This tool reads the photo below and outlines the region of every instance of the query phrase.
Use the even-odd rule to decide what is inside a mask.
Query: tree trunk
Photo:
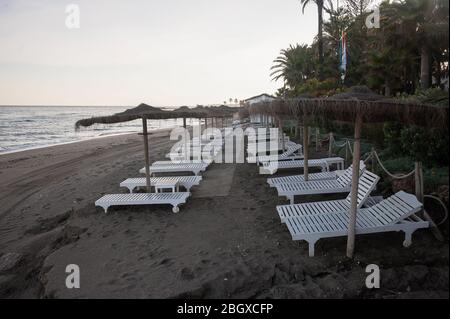
[[[324,5],[323,0],[317,0],[318,14],[318,40],[319,66],[318,71],[319,69],[319,80],[323,81],[323,68],[324,58],[323,37],[323,7]]]
[[[352,258],[354,253],[355,243],[355,232],[357,216],[357,209],[358,193],[359,181],[360,159],[360,142],[362,126],[362,117],[358,114],[355,121],[354,145],[353,156],[353,162],[351,190],[351,203],[350,207],[348,228],[347,251],[347,257]]]
[[[143,127],[143,133],[144,151],[145,167],[146,183],[146,187],[147,193],[151,193],[151,186],[150,173],[149,152],[148,132],[147,129],[147,120],[144,116],[142,119]]]
[[[428,89],[430,86],[430,56],[429,49],[425,46],[424,45],[421,49],[421,72],[420,79],[421,89]]]

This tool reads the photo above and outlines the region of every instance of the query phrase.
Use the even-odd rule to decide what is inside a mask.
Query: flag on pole
[[[342,80],[344,80],[347,66],[347,55],[346,40],[346,36],[345,32],[342,32],[339,49],[340,60],[340,64],[339,68],[341,72],[341,76]]]

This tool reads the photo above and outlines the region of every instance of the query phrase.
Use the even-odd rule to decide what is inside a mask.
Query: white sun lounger
[[[172,210],[175,214],[179,212],[179,208],[178,206],[185,203],[187,199],[191,194],[188,192],[174,192],[170,193],[143,193],[113,194],[105,195],[95,202],[95,206],[99,206],[103,208],[106,214],[109,206],[120,206],[143,205],[165,204],[169,204],[173,206]]]
[[[284,151],[283,147],[281,143],[273,143],[271,144],[266,144],[265,148],[260,145],[254,144],[248,145],[247,150],[247,152],[250,158],[251,157],[258,156],[258,154],[267,153],[276,153],[281,151],[282,152]],[[289,147],[287,146],[289,145],[285,144],[285,148]]]
[[[204,161],[202,162],[211,163],[216,156],[222,151],[222,145],[209,144],[204,146],[200,146],[193,144],[189,149],[190,153],[189,154],[190,158],[193,158],[194,163],[199,157]],[[185,160],[186,157],[184,152],[184,148],[180,147],[167,154],[166,153],[166,158],[170,158],[173,161],[177,162]]]
[[[351,170],[352,165],[345,170],[339,170],[327,172],[310,173],[308,176],[308,181],[336,180],[340,176],[346,172],[347,170]],[[274,187],[279,184],[288,183],[294,183],[305,182],[304,175],[292,175],[288,176],[279,177],[271,178],[267,178],[267,182],[269,186]],[[366,167],[364,162],[360,160],[360,175],[363,173]]]
[[[281,154],[268,155],[256,156],[251,156],[247,157],[247,162],[252,163],[256,163],[258,164],[263,162],[276,161],[277,161],[303,159],[302,150],[302,145],[295,143],[288,145],[286,150]],[[299,153],[300,154],[295,154],[295,153]]]
[[[161,173],[170,173],[191,172],[195,174],[195,175],[199,175],[199,173],[205,171],[208,166],[208,164],[202,163],[191,163],[181,164],[171,163],[173,164],[155,165],[150,166],[150,174]],[[140,174],[145,174],[145,167],[139,170]]]
[[[323,201],[286,205],[280,205],[276,207],[277,211],[282,223],[284,223],[286,218],[314,215],[322,213],[338,212],[342,211],[349,210],[351,206],[351,192],[346,198],[341,200]],[[378,176],[366,170],[359,179],[357,202],[357,209],[364,205],[370,194],[375,188],[379,180]]]
[[[208,147],[211,149],[222,149],[223,145],[222,144],[207,142],[205,143],[200,143],[202,144],[197,143],[187,144],[186,147],[183,145],[178,146],[171,151],[174,153],[184,153],[185,148],[191,151],[196,150],[202,149],[206,147]]]
[[[177,165],[196,164],[206,164],[208,167],[210,164],[210,162],[206,162],[206,163],[199,160],[189,160],[181,159],[183,160],[175,161],[156,161],[152,163],[152,166],[164,166],[177,164]]]
[[[258,134],[257,136],[251,137],[248,138],[248,145],[258,144],[259,143],[263,143],[267,142],[274,141],[278,140],[278,143],[282,144],[282,139],[280,135],[269,134],[265,135],[267,134],[262,135]],[[284,139],[285,143],[287,143],[291,142],[289,136],[284,135]]]
[[[429,223],[414,214],[422,210],[422,205],[415,196],[401,191],[369,208],[363,208],[358,210],[355,230],[356,234],[362,234],[379,233],[393,231],[402,231],[406,234],[403,244],[406,248],[412,244],[412,233],[418,229],[429,227]],[[304,240],[308,242],[309,246],[309,256],[314,256],[314,247],[316,242],[322,238],[347,236],[349,217],[348,211],[341,211],[307,216],[286,218],[285,222],[291,235],[293,240]]]
[[[335,180],[312,181],[308,181],[296,183],[289,183],[279,184],[275,185],[278,192],[278,196],[286,196],[290,200],[290,204],[294,204],[294,195],[312,195],[319,194],[342,193],[346,193],[350,192],[351,188],[352,174],[353,169],[351,167]],[[368,180],[378,178],[375,174],[365,171],[363,174],[364,178]]]
[[[273,175],[279,170],[283,169],[304,168],[304,160],[295,160],[291,161],[265,162],[261,168],[260,167],[260,172],[269,174]],[[312,159],[308,160],[308,167],[312,167],[319,168],[324,172],[329,171],[330,166],[333,164],[337,164],[339,168],[343,168],[344,164],[344,159],[339,157],[331,157],[333,158]]]
[[[183,187],[189,192],[192,187],[198,185],[203,178],[200,176],[167,176],[163,177],[151,177],[151,186],[155,185],[162,182],[168,182],[172,181],[174,182],[178,182],[179,185]],[[146,187],[146,178],[129,178],[124,181],[120,183],[120,187],[124,187],[128,188],[128,189],[131,194],[135,188],[142,187]]]
[[[202,152],[198,153],[194,152],[190,153],[190,160],[186,161],[186,156],[182,153],[170,153],[166,154],[166,158],[170,158],[170,160],[174,163],[179,163],[182,161],[197,163],[201,163],[210,164],[214,161],[214,158],[221,152],[219,151],[216,151],[212,152]]]
[[[276,172],[281,169],[304,168],[304,160],[295,160],[293,161],[284,161],[264,162],[260,169],[260,173],[264,173],[272,175],[276,173]],[[312,167],[319,168],[324,172],[328,171],[327,168],[327,164],[324,160],[320,159],[309,159],[308,162],[308,167]]]

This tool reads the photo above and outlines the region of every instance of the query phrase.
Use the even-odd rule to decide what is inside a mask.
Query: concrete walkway
[[[230,192],[236,166],[236,164],[214,164],[216,163],[210,165],[206,171],[202,174],[203,178],[199,186],[192,189],[192,198],[202,198],[221,197],[228,196]]]

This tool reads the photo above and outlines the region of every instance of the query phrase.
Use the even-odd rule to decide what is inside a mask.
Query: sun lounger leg
[[[173,213],[178,213],[179,211],[179,207],[176,205],[172,207],[174,208],[172,209]]]
[[[412,242],[412,232],[413,234],[414,230],[404,230],[405,235],[405,239],[403,243],[403,246],[406,247],[406,248],[411,246]]]
[[[289,200],[291,205],[295,204],[294,199],[294,195],[289,195],[291,196],[287,196],[288,200]]]
[[[104,210],[105,214],[107,213],[109,206],[104,205],[106,206],[100,205]]]
[[[307,240],[309,247],[309,257],[314,257],[315,253],[315,243],[316,243],[318,239]]]

